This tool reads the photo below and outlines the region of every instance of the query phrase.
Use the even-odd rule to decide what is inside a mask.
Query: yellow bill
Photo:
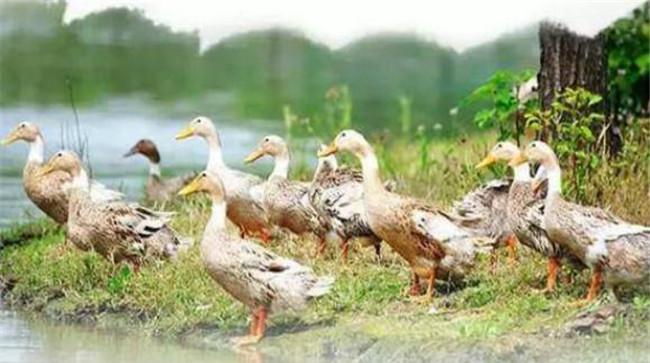
[[[10,134],[4,139],[0,142],[1,145],[7,145],[11,144],[19,139],[19,137],[12,132],[11,134]]]
[[[338,152],[338,149],[336,145],[334,144],[330,144],[332,145],[327,146],[323,149],[317,152],[318,157],[326,157],[330,155],[334,154]]]
[[[261,150],[257,149],[250,153],[244,160],[245,163],[250,163],[264,156],[264,152]]]
[[[179,196],[183,196],[188,195],[194,193],[198,191],[200,187],[199,179],[202,177],[198,176],[185,186],[177,193]]]
[[[496,158],[490,153],[479,163],[475,166],[476,169],[480,169],[488,166],[491,165],[496,162]]]
[[[508,165],[512,167],[514,167],[522,164],[528,161],[528,160],[523,152],[519,152],[513,159],[511,159]]]
[[[38,174],[40,176],[44,176],[54,171],[55,169],[54,167],[48,164],[45,164],[41,169]]]
[[[193,126],[187,126],[187,127],[181,130],[175,137],[176,140],[180,140],[188,138],[194,135],[194,131],[195,131]]]

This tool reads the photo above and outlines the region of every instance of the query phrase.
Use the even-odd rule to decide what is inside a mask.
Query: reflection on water
[[[79,327],[48,323],[41,321],[24,320],[14,312],[3,310],[0,306],[0,363],[82,363],[110,363],[121,362],[144,363],[179,362],[200,362],[220,363],[241,362],[243,358],[237,358],[232,352],[194,349],[170,343],[164,343],[156,339],[117,333],[109,334]]]
[[[140,198],[148,171],[146,161],[140,157],[122,158],[123,154],[140,138],[150,138],[156,143],[161,153],[163,175],[177,174],[189,170],[198,170],[205,166],[208,151],[206,146],[201,140],[188,140],[181,142],[174,140],[174,136],[194,115],[180,112],[173,115],[158,112],[154,109],[138,102],[121,100],[108,103],[100,107],[79,110],[79,116],[83,134],[87,137],[94,176],[106,185],[124,191],[131,200]],[[28,147],[25,142],[18,142],[8,147],[3,147],[0,157],[0,228],[12,222],[42,215],[27,199],[22,189],[21,179],[22,169],[27,159]],[[69,107],[54,106],[45,108],[21,107],[0,109],[0,137],[4,137],[20,121],[30,121],[39,125],[46,141],[46,157],[62,147],[62,140],[77,138],[62,136],[62,126],[66,125],[66,130],[74,131],[74,115]],[[207,115],[212,117],[220,131],[224,146],[224,159],[233,166],[243,168],[242,160],[256,143],[261,134],[269,131],[269,122],[247,121],[246,126],[237,126],[232,122],[222,122],[223,118],[217,115]]]

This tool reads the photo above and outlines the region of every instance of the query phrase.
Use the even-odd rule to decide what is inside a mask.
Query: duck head
[[[38,127],[34,124],[29,122],[22,122],[17,125],[14,128],[1,142],[2,145],[8,145],[20,140],[28,142],[35,142],[40,135],[40,131]]]
[[[140,139],[126,154],[125,152],[124,157],[129,157],[133,155],[138,154],[142,155],[148,158],[151,162],[156,163],[160,163],[160,156],[156,146],[151,140],[147,139]]]
[[[245,159],[245,163],[251,163],[260,158],[266,155],[271,156],[275,158],[282,157],[287,157],[289,153],[287,144],[282,138],[276,135],[269,135],[262,138],[258,145],[256,149],[251,152]]]

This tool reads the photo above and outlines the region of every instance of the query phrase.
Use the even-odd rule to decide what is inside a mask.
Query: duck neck
[[[548,195],[547,199],[552,196],[560,196],[562,191],[561,188],[561,170],[559,166],[556,162],[549,162],[544,165],[546,176],[548,180]]]
[[[514,181],[517,182],[527,182],[531,180],[530,169],[530,167],[528,163],[525,163],[512,167],[514,174]]]
[[[217,197],[211,196],[212,202],[211,215],[205,229],[205,234],[210,234],[222,232],[226,230],[226,203],[223,197]],[[214,240],[213,238],[208,240]]]
[[[36,136],[35,140],[29,143],[29,148],[30,146],[28,157],[28,161],[31,162],[39,163],[39,164],[43,163],[44,155],[44,140],[40,134]]]
[[[213,171],[219,170],[225,168],[226,166],[223,159],[220,139],[218,133],[215,133],[206,137],[207,142],[209,147],[209,157],[208,162],[207,169]]]
[[[359,155],[362,167],[363,180],[364,192],[367,195],[374,192],[381,192],[385,191],[384,187],[380,178],[379,171],[379,164],[375,154],[372,150],[366,150]]]
[[[149,164],[149,175],[155,177],[159,178],[161,177],[161,173],[160,166],[158,162],[150,161]]]
[[[78,173],[72,175],[72,180],[69,186],[70,190],[69,195],[70,210],[73,211],[77,210],[78,204],[77,202],[85,199],[90,197],[90,183],[89,178],[84,169],[80,169]],[[71,215],[74,213],[68,213]]]
[[[288,176],[290,161],[290,156],[288,151],[284,151],[279,154],[275,156],[274,167],[271,174],[270,173],[270,177],[276,177],[287,178]]]

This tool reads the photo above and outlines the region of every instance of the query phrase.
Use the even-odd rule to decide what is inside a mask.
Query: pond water
[[[122,362],[145,363],[182,362],[195,362],[226,363],[238,361],[232,352],[193,349],[178,344],[164,343],[158,339],[125,334],[101,332],[89,328],[51,323],[38,319],[25,318],[14,312],[5,310],[0,305],[0,363],[73,363],[78,362],[107,363]]]
[[[145,158],[137,156],[123,159],[122,155],[140,138],[151,138],[157,145],[161,154],[163,175],[178,174],[185,171],[202,169],[207,161],[208,148],[202,140],[191,139],[180,142],[173,137],[195,114],[187,112],[160,111],[141,102],[129,100],[114,100],[100,106],[78,110],[82,137],[87,139],[90,161],[94,177],[109,187],[123,191],[131,201],[140,199],[147,176],[148,168]],[[46,157],[66,145],[74,145],[77,139],[74,114],[70,107],[55,106],[41,108],[29,107],[0,108],[0,138],[4,138],[15,125],[23,121],[34,122],[40,127],[46,141]],[[7,147],[2,147],[0,156],[0,229],[12,223],[43,215],[25,196],[22,186],[22,169],[27,159],[28,147],[25,142],[17,142]],[[263,133],[273,132],[273,127],[282,123],[257,120],[225,120],[222,116],[210,114],[221,134],[226,162],[237,168],[245,168],[241,160],[252,150]],[[266,160],[261,163],[261,168],[269,168],[270,161]]]

